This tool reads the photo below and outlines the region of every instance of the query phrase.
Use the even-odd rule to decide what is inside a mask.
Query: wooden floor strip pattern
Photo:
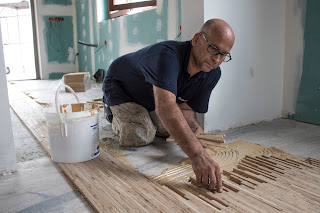
[[[227,148],[213,147],[208,151],[213,159],[220,165],[223,172],[223,179],[224,193],[218,193],[197,185],[192,168],[188,160],[177,166],[167,170],[162,175],[147,177],[139,173],[134,169],[124,164],[103,150],[97,158],[83,163],[67,164],[58,164],[65,175],[97,212],[253,212],[317,212],[320,208],[320,163],[319,159],[297,157],[273,148],[269,148],[243,141],[236,141],[229,144]],[[29,97],[16,89],[9,84],[9,91],[10,105],[34,135],[46,151],[50,153],[47,131],[44,119],[42,115],[42,107]]]
[[[218,208],[219,212],[230,212],[234,211],[239,212],[317,212],[320,207],[320,170],[318,166],[319,160],[307,158],[297,157],[272,148],[268,148],[255,144],[243,141],[236,141],[228,145],[228,149],[222,149],[219,147],[215,147],[216,152],[211,156],[215,161],[219,163],[223,172],[223,178],[224,192],[220,194],[197,186],[195,179],[192,172],[192,168],[185,165],[180,165],[170,169],[160,175],[150,177],[162,184],[170,184],[172,189],[182,192],[186,190],[203,200],[207,202],[210,201],[223,201],[224,205],[212,204],[214,208]],[[186,182],[186,174],[193,176]]]

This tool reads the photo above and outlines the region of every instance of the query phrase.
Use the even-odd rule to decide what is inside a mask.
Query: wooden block
[[[226,134],[222,133],[202,133],[199,135],[205,135],[218,137],[225,138]]]
[[[224,138],[220,137],[217,137],[213,135],[198,135],[197,137],[198,139],[202,139],[215,142],[218,143],[225,143],[225,142]]]
[[[197,135],[195,136],[199,139],[207,140],[208,141],[212,141],[218,143],[225,143],[225,138],[224,140],[225,134],[221,133],[222,134],[218,133],[203,133],[199,135]],[[165,140],[168,142],[173,142],[175,141],[173,137],[171,136]]]
[[[167,187],[182,197],[183,197],[188,200],[188,199],[185,194],[171,184],[166,184],[165,186]]]
[[[90,76],[89,72],[85,72],[83,73],[73,73],[65,74],[64,77],[64,83],[69,86],[76,92],[84,92],[90,88],[90,81],[89,76]],[[71,92],[66,88],[65,91],[67,92]]]
[[[203,146],[215,146],[219,147],[226,148],[229,146],[227,144],[219,143],[215,142],[202,139],[198,139]]]
[[[81,82],[81,81],[89,76],[89,72],[85,72],[83,73],[72,73],[66,74],[64,75],[64,79],[65,83],[68,83]]]
[[[208,148],[210,146],[215,146],[220,147],[227,148],[227,146],[229,145],[218,142],[210,141],[202,139],[198,139],[199,141],[203,146]],[[167,138],[166,141],[169,142],[176,142],[174,138],[171,136]]]
[[[165,141],[170,142],[176,142],[174,138],[171,136],[165,139],[167,140]]]

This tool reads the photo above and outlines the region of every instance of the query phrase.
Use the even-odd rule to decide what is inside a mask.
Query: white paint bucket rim
[[[95,104],[89,103],[77,103],[85,106],[83,109],[83,110],[76,112],[70,111],[70,109],[69,109],[65,112],[60,112],[62,119],[68,119],[88,117],[93,116],[99,113],[99,106]],[[44,111],[47,117],[54,118],[59,118],[59,116],[57,112],[55,107],[51,107],[44,110]],[[59,105],[60,108],[66,106],[66,104],[62,105]],[[78,105],[76,104],[69,104],[72,105]]]

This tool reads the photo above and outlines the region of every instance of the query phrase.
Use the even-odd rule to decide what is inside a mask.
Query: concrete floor
[[[13,111],[11,109],[11,114],[18,167],[17,173],[0,175],[0,212],[6,213],[13,212],[34,213],[39,212],[77,212],[81,213],[88,212],[92,212],[91,209],[78,192],[75,191],[62,174],[60,169],[55,164],[44,152],[36,140]]]
[[[92,210],[79,194],[71,186],[67,181],[57,166],[46,155],[42,150],[38,143],[22,123],[15,113],[11,111],[11,113],[18,165],[18,170],[16,173],[3,175],[0,176],[0,212],[91,212]],[[272,146],[295,155],[317,158],[320,159],[320,126],[295,121],[286,119],[275,119],[275,120],[228,130],[229,131],[225,131],[227,143],[239,139],[259,144],[270,147]],[[159,174],[164,170],[180,163],[186,156],[177,144],[165,142],[164,138],[156,138],[153,144],[139,148],[116,148],[116,141],[117,138],[111,130],[111,124],[104,119],[102,110],[100,114],[99,126],[100,130],[100,139],[108,144],[113,144],[114,148],[122,153],[130,163],[134,165],[141,172],[148,175],[155,175]],[[24,92],[29,93],[36,101],[53,104],[54,96],[54,90],[58,85],[57,81],[19,81],[14,84],[20,87]],[[102,97],[101,84],[92,83],[92,89],[84,93],[78,93],[79,97],[82,102]],[[73,101],[72,95],[61,92],[61,102]]]
[[[320,159],[320,126],[288,119],[283,119],[279,118],[272,121],[266,122],[262,122],[258,124],[250,125],[225,131],[226,135],[226,142],[230,142],[238,139],[243,140],[254,143],[260,144],[267,147],[275,147],[289,153],[297,156],[310,157]]]

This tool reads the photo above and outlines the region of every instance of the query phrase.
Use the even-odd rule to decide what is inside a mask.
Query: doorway
[[[7,76],[7,80],[19,80],[36,79],[37,77],[35,58],[32,17],[30,2],[26,0],[0,0],[0,16],[2,37],[3,41],[3,45],[5,64]]]

